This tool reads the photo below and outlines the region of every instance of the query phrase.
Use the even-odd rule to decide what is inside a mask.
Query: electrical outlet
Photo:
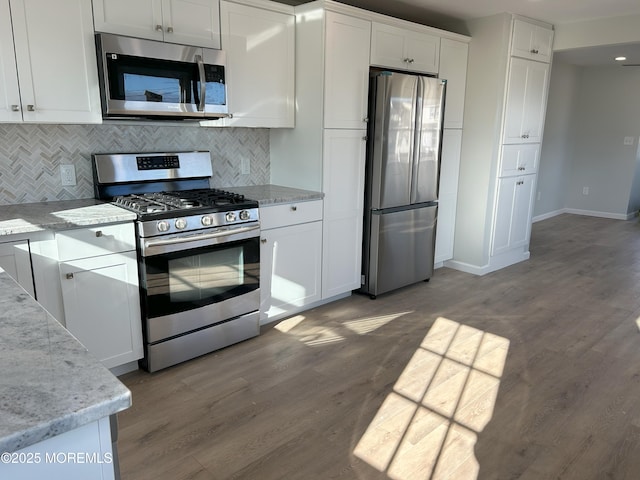
[[[245,157],[243,157],[241,161],[241,174],[247,175],[250,174],[250,162],[249,158]]]
[[[62,186],[76,186],[76,179],[75,166],[71,164],[64,164],[60,166],[60,172],[61,182]]]
[[[587,186],[583,187],[582,194],[586,196],[587,195],[589,195],[589,188],[590,187]]]
[[[626,136],[624,139],[623,144],[629,146],[634,144],[634,137]]]
[[[541,198],[541,193],[539,190],[537,193],[537,200],[539,201]]]

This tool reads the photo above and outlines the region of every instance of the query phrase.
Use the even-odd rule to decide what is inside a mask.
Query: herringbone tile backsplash
[[[223,128],[204,128],[191,126],[121,125],[32,125],[0,124],[0,205],[93,197],[93,182],[90,158],[92,153],[159,152],[199,150],[211,150],[213,174],[212,183],[215,187],[256,185],[269,183],[269,137],[267,129]],[[62,164],[74,164],[77,180],[77,186],[61,186],[59,167]],[[243,158],[248,158],[250,163],[250,174],[241,174],[241,163]]]

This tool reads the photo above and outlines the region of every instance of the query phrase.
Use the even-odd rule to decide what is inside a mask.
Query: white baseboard
[[[551,218],[564,213],[605,218],[621,220],[631,220],[636,216],[636,212],[633,212],[625,214],[621,214],[586,210],[566,208],[561,209],[539,215],[532,218],[532,223],[534,223]]]
[[[444,262],[444,266],[467,273],[482,276],[509,266],[526,260],[530,258],[530,252],[517,251],[515,252],[510,252],[497,256],[491,257],[488,264],[481,266],[474,265],[454,260],[451,260]]]
[[[567,213],[565,208],[546,213],[536,216],[532,218],[532,223],[534,223],[554,217],[564,213]]]
[[[620,220],[628,220],[633,218],[634,214],[618,214],[614,213],[593,211],[576,209],[564,208],[565,213],[588,216],[613,219]]]

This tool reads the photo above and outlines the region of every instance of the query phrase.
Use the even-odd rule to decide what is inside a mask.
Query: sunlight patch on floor
[[[387,397],[354,450],[355,455],[394,480],[437,479],[477,479],[479,465],[473,454],[478,435],[491,419],[509,347],[509,340],[444,318],[440,316],[429,331],[394,385],[393,392]]]
[[[413,313],[413,311],[407,311],[405,312],[401,312],[388,315],[384,315],[353,320],[344,322],[343,325],[355,333],[362,335],[370,333],[407,314]]]

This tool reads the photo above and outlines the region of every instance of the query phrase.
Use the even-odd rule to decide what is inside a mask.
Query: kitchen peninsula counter
[[[83,199],[22,204],[4,205],[0,206],[0,235],[27,234],[47,230],[59,230],[87,226],[120,222],[132,221],[136,219],[136,214],[108,203],[92,199]]]
[[[0,381],[0,453],[17,451],[114,414],[131,406],[131,393],[117,378],[86,350],[87,349],[0,268],[0,363],[2,370]],[[0,464],[0,473],[4,465]]]

